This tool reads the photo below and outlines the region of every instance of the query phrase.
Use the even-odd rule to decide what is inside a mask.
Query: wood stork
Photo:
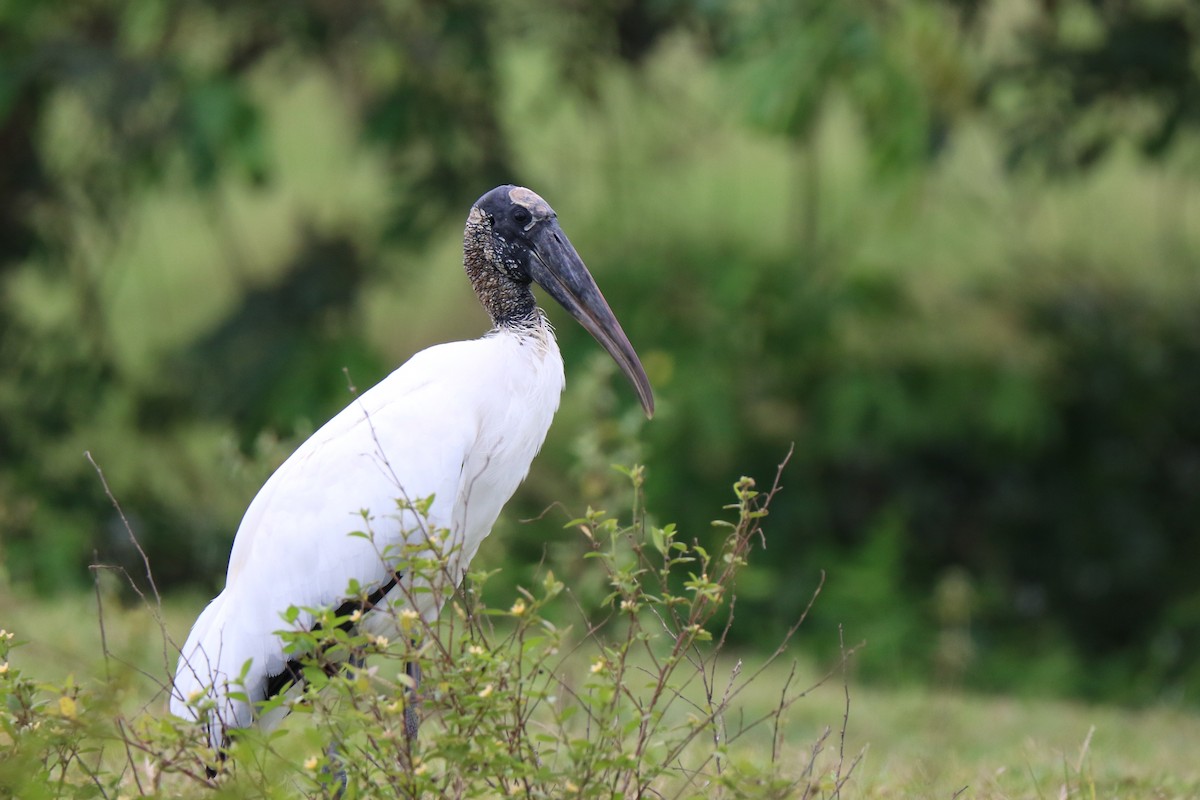
[[[210,745],[219,752],[227,745],[229,730],[252,725],[258,704],[300,679],[277,632],[286,627],[280,616],[290,607],[361,609],[358,629],[368,634],[395,636],[395,612],[410,602],[428,623],[435,620],[446,592],[413,593],[401,565],[381,553],[395,553],[400,546],[425,546],[426,529],[449,531],[448,581],[456,585],[542,445],[564,388],[563,365],[551,326],[533,296],[530,284],[535,281],[584,326],[617,362],[635,388],[648,418],[654,406],[650,384],[636,353],[578,254],[563,232],[551,207],[531,190],[506,184],[484,194],[470,210],[464,234],[464,269],[495,327],[481,339],[437,345],[421,352],[346,407],[303,443],[271,476],[248,507],[233,543],[224,590],[202,611],[181,651],[170,704],[172,714],[202,722]],[[397,504],[400,499],[432,498],[425,521]],[[363,511],[370,516],[372,539],[349,535],[364,528]],[[352,580],[364,589],[361,597],[346,597]],[[313,625],[312,614],[302,613],[298,625]],[[279,715],[258,721],[264,726],[277,723]]]

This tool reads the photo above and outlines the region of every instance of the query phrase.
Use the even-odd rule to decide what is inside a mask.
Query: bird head
[[[649,381],[634,349],[582,260],[558,223],[557,215],[545,200],[527,188],[506,185],[495,188],[480,197],[471,210],[467,225],[468,239],[476,238],[488,267],[505,280],[521,287],[535,281],[591,334],[618,364],[636,391],[647,417],[653,416],[654,400]]]

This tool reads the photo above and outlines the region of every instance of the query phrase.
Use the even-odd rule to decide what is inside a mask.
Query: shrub
[[[281,625],[290,653],[301,662],[307,685],[265,703],[260,713],[287,708],[294,717],[278,731],[239,730],[214,780],[204,770],[218,761],[195,724],[168,717],[158,701],[133,714],[122,708],[122,678],[53,685],[40,683],[7,664],[12,634],[0,635],[0,735],[7,754],[0,769],[0,792],[25,798],[200,794],[210,786],[229,796],[271,796],[321,792],[346,796],[519,797],[816,797],[839,792],[856,764],[825,750],[828,728],[799,759],[784,754],[787,710],[808,690],[795,684],[795,668],[777,691],[778,703],[757,718],[735,715],[742,695],[786,649],[805,617],[795,620],[773,653],[753,670],[724,651],[735,618],[738,576],[764,532],[762,524],[780,481],[761,493],[749,477],[736,482],[720,549],[712,552],[682,536],[674,525],[650,525],[641,503],[644,469],[623,471],[634,490],[634,507],[625,521],[593,508],[568,524],[587,542],[589,558],[611,587],[597,619],[561,606],[574,604],[573,593],[546,564],[533,588],[521,588],[506,609],[487,606],[480,593],[494,573],[471,571],[434,625],[405,609],[391,610],[405,641],[395,642],[352,632],[353,615],[338,616],[329,609],[290,609]],[[395,554],[418,578],[414,592],[434,590],[451,554],[421,550]],[[412,739],[405,729],[414,710],[423,718],[420,735]],[[416,687],[405,664],[419,664],[424,679]],[[580,618],[579,628],[550,621],[572,613]]]

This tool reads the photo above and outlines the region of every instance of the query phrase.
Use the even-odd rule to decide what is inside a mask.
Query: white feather
[[[219,748],[229,727],[246,727],[254,721],[254,703],[264,698],[267,677],[281,673],[287,660],[278,631],[287,627],[280,615],[291,606],[315,608],[339,604],[353,579],[366,588],[389,581],[392,570],[379,555],[384,548],[424,543],[424,527],[414,514],[397,512],[397,500],[434,497],[427,520],[432,527],[448,529],[456,546],[449,572],[455,586],[544,441],[564,385],[563,363],[551,329],[544,321],[534,328],[500,328],[482,339],[440,345],[422,351],[339,413],[298,448],[268,480],[248,508],[234,541],[225,587],[199,617],[182,650],[170,706],[174,715],[196,719],[195,700],[209,698],[218,712],[207,719],[209,742]],[[430,622],[438,614],[444,592],[417,595],[419,612]],[[361,513],[368,513],[374,541],[348,535],[367,526]],[[365,628],[378,632],[392,616],[377,613]],[[406,593],[400,586],[389,595],[389,603],[401,602]],[[243,688],[232,686],[249,662]],[[248,701],[230,696],[230,691],[245,691]]]

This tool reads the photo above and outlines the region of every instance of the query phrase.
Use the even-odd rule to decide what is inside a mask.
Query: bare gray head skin
[[[590,332],[616,362],[635,389],[647,417],[653,416],[654,402],[649,381],[637,355],[597,285],[556,220],[557,215],[545,200],[527,188],[504,184],[486,193],[471,207],[464,236],[464,266],[478,297],[497,327],[518,327],[539,323],[541,316],[529,285],[536,282]]]

